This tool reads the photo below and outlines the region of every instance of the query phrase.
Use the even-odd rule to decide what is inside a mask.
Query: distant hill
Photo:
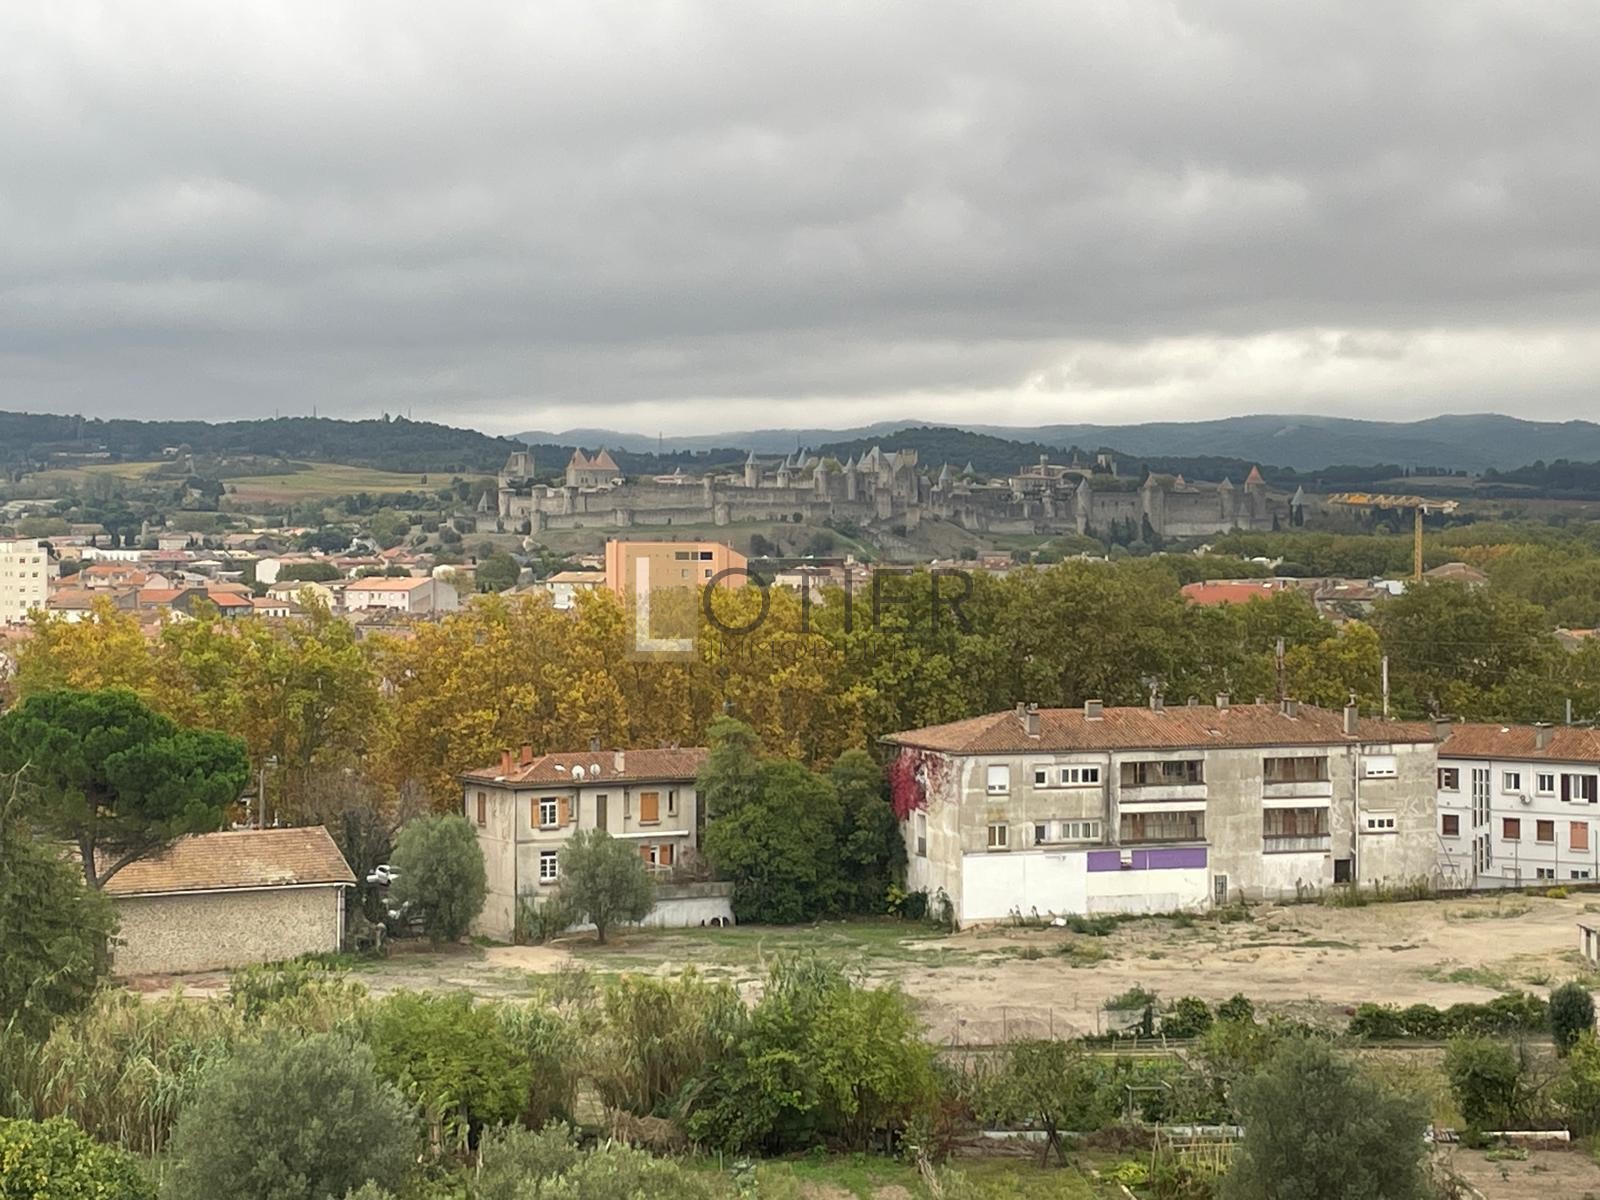
[[[519,442],[475,431],[399,417],[356,421],[303,417],[225,422],[102,420],[60,415],[0,412],[0,462],[39,462],[56,455],[103,455],[127,461],[159,460],[167,449],[184,446],[205,457],[258,456],[347,464],[403,472],[482,473],[498,470]]]
[[[1025,461],[1037,457],[1036,446],[1053,452],[1077,446],[1089,451],[1108,447],[1137,459],[1212,458],[1308,471],[1336,464],[1364,465],[1391,464],[1477,472],[1492,468],[1506,470],[1553,459],[1600,460],[1600,424],[1588,421],[1538,422],[1495,414],[1441,416],[1407,423],[1305,415],[1266,415],[1130,425],[1062,424],[1022,428],[969,423],[962,431],[1016,444]],[[901,421],[840,430],[776,429],[660,438],[659,446],[667,452],[735,446],[770,454],[790,452],[799,447],[848,446],[864,443],[900,444],[899,431],[929,428],[922,423]],[[612,447],[650,454],[658,449],[658,438],[596,429],[522,435],[524,440]],[[950,460],[960,465],[983,448],[963,454],[951,445]]]

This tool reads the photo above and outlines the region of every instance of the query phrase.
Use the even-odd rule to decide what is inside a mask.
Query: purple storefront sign
[[[1207,848],[1202,846],[1154,849],[1136,849],[1126,852],[1115,850],[1089,851],[1086,856],[1088,872],[1116,871],[1125,869],[1146,870],[1206,868],[1207,864]],[[1122,853],[1130,853],[1132,860],[1131,868],[1122,867]]]

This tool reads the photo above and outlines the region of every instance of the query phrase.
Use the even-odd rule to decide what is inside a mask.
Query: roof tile
[[[113,896],[168,894],[218,890],[237,890],[313,884],[354,884],[355,877],[327,830],[321,826],[221,832],[182,837],[161,855],[133,862],[108,879],[103,890]]]

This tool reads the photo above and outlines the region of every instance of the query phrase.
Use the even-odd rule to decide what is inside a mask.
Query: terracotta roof
[[[137,601],[141,606],[164,605],[169,605],[189,589],[185,588],[142,588],[137,594]]]
[[[553,753],[537,756],[525,764],[514,762],[509,773],[500,763],[463,773],[462,778],[475,781],[502,782],[513,785],[574,784],[573,768],[582,768],[582,782],[628,782],[662,780],[688,780],[697,776],[709,753],[703,746],[671,749],[635,749]],[[623,760],[620,770],[617,763],[619,757]]]
[[[253,607],[250,597],[227,591],[217,591],[207,590],[204,597],[220,609],[244,609]]]
[[[1452,724],[1449,735],[1439,746],[1439,757],[1479,759],[1521,759],[1557,762],[1581,762],[1600,763],[1600,730],[1569,726],[1553,726],[1549,728],[1550,742],[1543,751],[1537,747],[1538,730],[1534,725]]]
[[[1426,571],[1425,577],[1431,579],[1453,581],[1469,584],[1481,584],[1487,582],[1488,578],[1487,574],[1478,568],[1463,562],[1453,561],[1442,564]]]
[[[91,608],[95,602],[106,595],[106,590],[68,587],[60,587],[50,593],[47,599],[47,607],[54,610]]]
[[[105,885],[105,893],[114,896],[166,894],[219,890],[238,890],[316,884],[354,884],[354,875],[327,830],[321,826],[295,828],[222,832],[184,837],[158,857],[137,861],[120,870]]]
[[[427,577],[417,576],[409,577],[371,577],[349,581],[345,591],[408,591],[432,581]]]
[[[1264,484],[1264,480],[1259,470],[1259,466],[1253,465],[1245,480],[1246,485],[1259,484]]]
[[[1284,585],[1274,579],[1196,582],[1182,586],[1181,593],[1186,601],[1204,606],[1238,603],[1244,603],[1257,598],[1268,598],[1275,593],[1284,590]]]
[[[589,465],[592,469],[603,469],[616,471],[620,469],[614,459],[605,448],[601,448],[595,456],[590,460]]]
[[[1418,743],[1435,741],[1431,724],[1386,722],[1370,718],[1359,719],[1355,736],[1344,735],[1342,712],[1301,704],[1295,717],[1288,716],[1275,704],[1240,704],[1221,709],[1208,705],[1170,705],[1158,713],[1147,707],[1106,707],[1098,719],[1087,718],[1084,708],[1038,710],[1040,736],[1028,737],[1023,719],[1013,710],[886,736],[885,742],[958,754],[1223,747],[1313,746],[1376,742]]]

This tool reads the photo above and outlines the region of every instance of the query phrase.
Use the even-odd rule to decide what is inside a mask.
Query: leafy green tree
[[[478,561],[474,574],[476,590],[480,592],[501,592],[515,586],[520,578],[521,569],[518,563],[509,554],[497,553]]]
[[[373,1011],[368,1039],[378,1073],[418,1103],[431,1122],[436,1122],[445,1134],[466,1141],[469,1134],[487,1125],[515,1120],[526,1107],[532,1082],[531,1065],[511,1041],[493,1008],[475,1005],[470,993],[436,994],[402,991],[385,998]]]
[[[1444,1067],[1456,1105],[1469,1125],[1480,1130],[1517,1128],[1528,1111],[1532,1099],[1523,1049],[1485,1036],[1461,1035],[1450,1040],[1445,1056]]]
[[[1009,1044],[999,1070],[983,1087],[978,1104],[982,1119],[1006,1122],[1026,1121],[1045,1133],[1041,1160],[1047,1162],[1052,1151],[1064,1162],[1065,1150],[1061,1135],[1070,1131],[1091,1132],[1116,1119],[1115,1090],[1106,1088],[1097,1064],[1078,1047],[1066,1041],[1041,1039],[1020,1041]]]
[[[740,921],[791,923],[809,920],[835,908],[841,887],[835,839],[839,823],[837,798],[828,780],[791,761],[762,762],[752,798],[707,820],[704,847],[712,863],[734,883],[732,908]]]
[[[1577,1136],[1588,1136],[1600,1130],[1600,1043],[1590,1029],[1580,1034],[1568,1050],[1564,1065],[1564,1074],[1556,1083],[1554,1097],[1572,1133]]]
[[[697,791],[709,820],[736,811],[756,799],[761,768],[760,745],[755,733],[749,726],[732,718],[722,717],[712,722],[708,730],[709,754],[697,780]]]
[[[69,1120],[58,1117],[42,1122],[0,1119],[0,1200],[154,1200],[155,1193],[134,1155],[96,1142]]]
[[[887,889],[905,863],[904,841],[887,794],[882,770],[867,752],[855,748],[840,755],[828,773],[839,802],[841,817],[838,841],[841,876],[845,881],[846,905],[855,912],[879,915],[883,910]]]
[[[1283,1042],[1261,1071],[1238,1085],[1234,1094],[1245,1133],[1218,1193],[1221,1200],[1272,1200],[1292,1196],[1300,1200],[1344,1200],[1348,1197],[1381,1197],[1385,1200],[1421,1200],[1432,1195],[1423,1165],[1425,1116],[1414,1098],[1395,1095],[1361,1074],[1357,1067],[1323,1041],[1295,1038]]]
[[[218,829],[248,781],[248,765],[242,741],[219,732],[183,728],[150,708],[131,691],[116,689],[88,692],[62,689],[34,694],[0,717],[0,772],[22,772],[38,798],[33,817],[42,830],[76,844],[87,883],[98,888],[129,863],[157,853],[182,835]]]
[[[400,830],[392,860],[398,876],[392,887],[392,898],[418,918],[425,933],[436,944],[460,939],[481,911],[487,894],[486,868],[474,830],[464,817],[457,815],[426,815],[414,819]]]
[[[208,1073],[180,1117],[168,1146],[168,1167],[161,1200],[213,1200],[221,1195],[246,1200],[330,1200],[370,1182],[391,1190],[404,1181],[416,1153],[417,1133],[412,1107],[396,1087],[378,1077],[371,1050],[332,1033],[295,1040],[273,1037],[239,1046],[233,1056]]]
[[[622,921],[642,921],[655,906],[655,886],[642,860],[630,845],[613,838],[603,830],[585,830],[574,833],[559,853],[560,895],[582,919],[586,919],[596,927],[596,941],[604,945],[608,929]]]
[[[100,892],[87,887],[80,873],[50,844],[35,839],[23,818],[22,787],[14,777],[0,779],[0,1028],[14,1019],[24,1032],[41,1040],[53,1017],[75,1011],[87,1003],[108,964],[107,945],[117,923],[110,901]]]
[[[1591,993],[1578,982],[1570,981],[1552,990],[1549,999],[1549,1018],[1552,1035],[1558,1054],[1565,1056],[1581,1035],[1595,1032],[1595,1005]]]
[[[333,563],[315,561],[284,564],[280,569],[277,578],[277,582],[330,582],[340,578],[340,571]],[[348,543],[348,536],[343,534],[335,535],[336,544],[335,549],[343,549]]]

